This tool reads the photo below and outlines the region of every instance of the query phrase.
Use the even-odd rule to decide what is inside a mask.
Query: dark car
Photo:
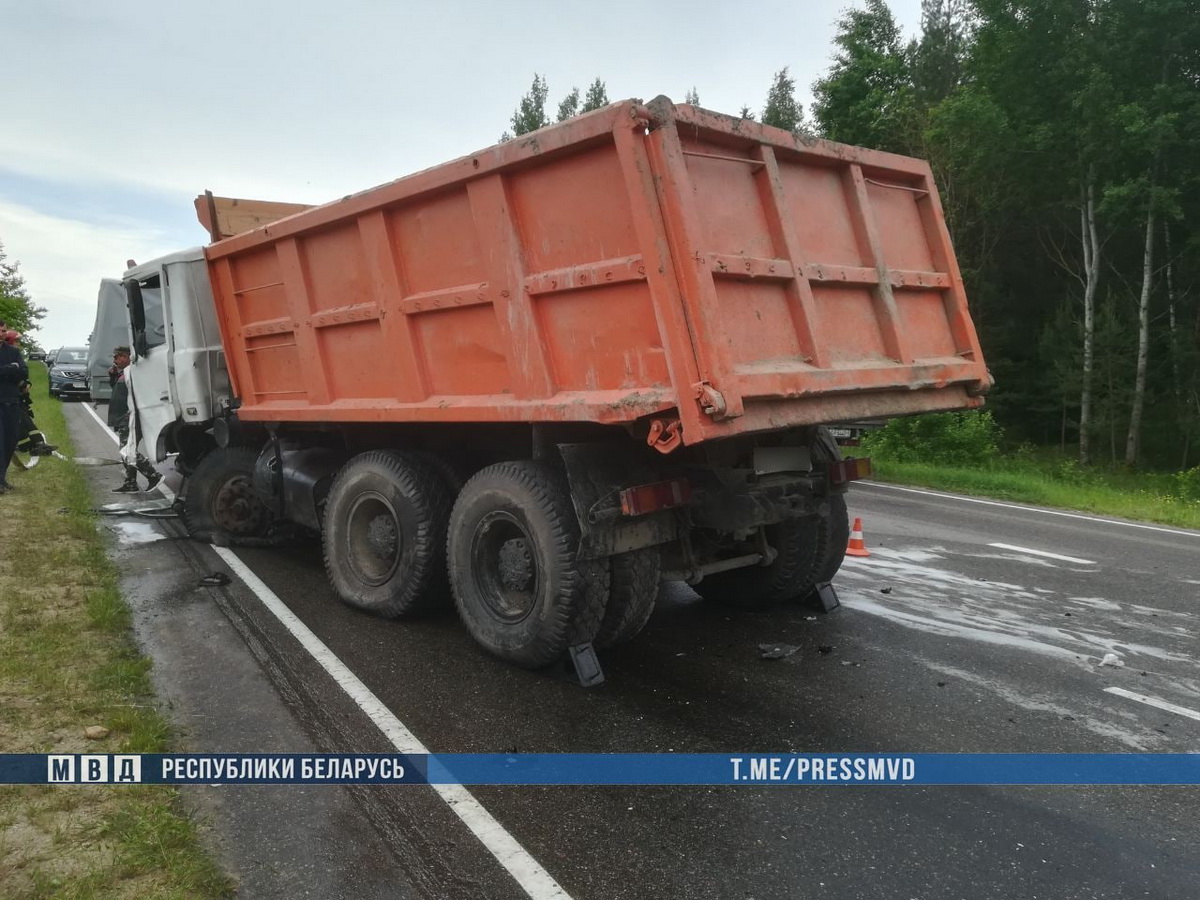
[[[74,397],[85,399],[90,398],[89,383],[87,371],[88,351],[87,347],[66,347],[59,349],[49,369],[49,392],[51,396],[59,398]]]
[[[35,348],[30,349],[27,355],[28,360],[33,361],[40,361],[45,362],[47,357],[46,351],[40,348],[35,347]]]

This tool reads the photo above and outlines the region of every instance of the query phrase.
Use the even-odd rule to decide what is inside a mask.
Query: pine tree
[[[530,91],[522,97],[511,119],[512,133],[506,132],[501,141],[532,132],[549,125],[550,121],[546,113],[545,107],[548,96],[548,86],[545,78],[535,73]]]
[[[803,123],[803,113],[802,108],[795,98],[795,80],[789,76],[789,69],[785,67],[775,75],[762,116],[762,123],[789,131],[798,131]]]
[[[558,107],[557,118],[557,122],[563,122],[579,113],[580,99],[580,92],[577,87],[573,87],[570,93],[561,102]]]
[[[600,78],[596,78],[592,84],[588,89],[582,105],[581,112],[585,113],[599,109],[609,104],[609,100],[605,84]]]

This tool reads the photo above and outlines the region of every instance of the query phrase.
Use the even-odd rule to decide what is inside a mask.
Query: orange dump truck
[[[831,580],[847,543],[845,485],[868,471],[866,460],[842,460],[823,423],[980,406],[989,381],[930,170],[923,161],[814,140],[660,98],[647,104],[626,101],[376,188],[227,237],[212,197],[196,203],[215,240],[202,252],[230,387],[208,415],[155,432],[159,454],[177,451],[187,472],[186,519],[196,534],[262,538],[285,521],[321,531],[330,582],[347,602],[388,616],[415,612],[451,595],[469,632],[488,650],[526,667],[550,663],[575,646],[616,644],[637,635],[652,611],[660,579],[687,579],[704,598],[752,607],[807,597]],[[127,274],[136,336],[142,299],[171,280],[149,264]]]

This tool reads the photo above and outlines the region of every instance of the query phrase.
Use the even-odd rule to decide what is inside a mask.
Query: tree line
[[[919,35],[906,42],[885,0],[863,0],[838,19],[831,65],[812,87],[814,100],[806,118],[787,67],[776,73],[760,115],[764,123],[837,141],[926,158],[935,172],[980,337],[997,383],[988,403],[1011,441],[1059,447],[1077,455],[1080,463],[1187,469],[1200,461],[1200,48],[1200,0],[923,0]],[[510,122],[515,135],[545,124],[546,80],[538,76]],[[576,110],[564,100],[560,120]],[[685,101],[700,102],[694,87]]]
[[[17,262],[9,262],[2,242],[0,242],[0,322],[4,322],[10,329],[25,335],[33,329],[46,314],[46,310],[33,302],[28,292]]]

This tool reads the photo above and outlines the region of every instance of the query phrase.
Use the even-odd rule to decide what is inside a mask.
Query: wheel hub
[[[473,575],[477,591],[491,613],[500,620],[509,623],[521,621],[535,610],[540,589],[540,578],[534,543],[521,520],[508,511],[496,510],[484,517],[477,525],[472,539]]]
[[[212,508],[215,521],[222,529],[233,534],[254,534],[259,532],[265,523],[266,509],[255,493],[247,478],[240,476],[226,481],[217,492]]]
[[[387,583],[398,569],[403,549],[403,540],[396,509],[386,497],[376,491],[365,491],[356,498],[347,515],[346,559],[358,579],[366,585],[377,586]]]
[[[398,541],[398,534],[394,520],[389,515],[379,515],[370,521],[367,531],[367,542],[372,552],[380,559],[391,559],[396,553]]]
[[[500,546],[498,566],[500,579],[505,588],[515,591],[527,591],[531,585],[534,575],[531,553],[525,540],[521,538],[514,538],[506,541]]]

